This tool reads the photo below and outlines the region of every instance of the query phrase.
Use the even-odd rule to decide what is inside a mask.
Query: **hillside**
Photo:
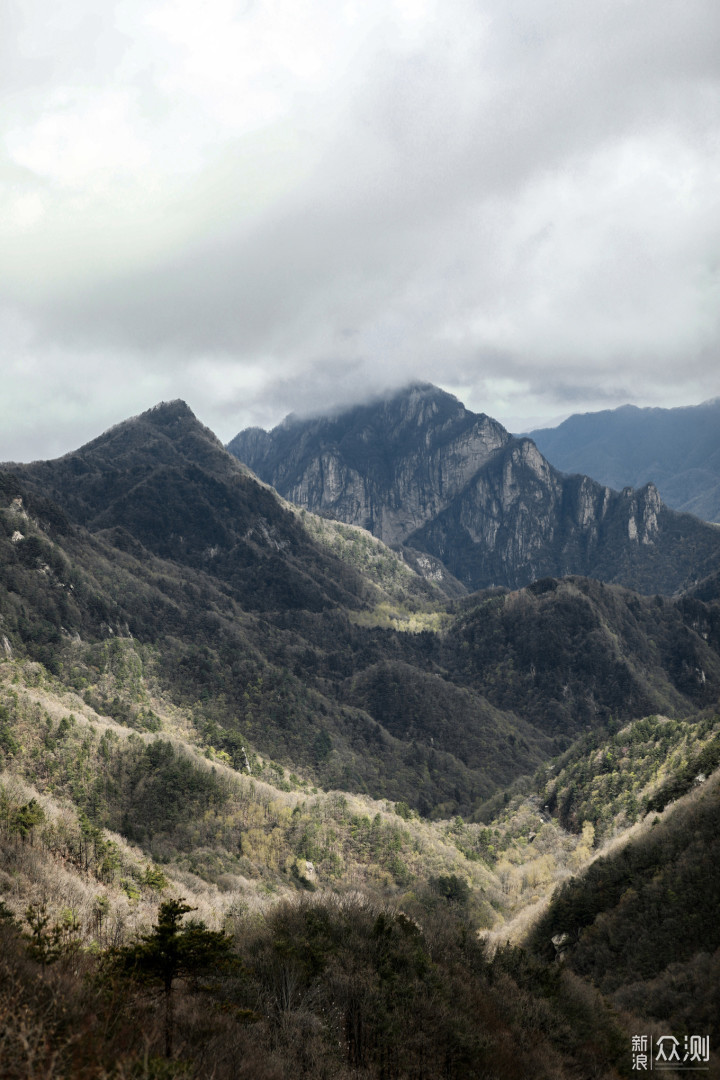
[[[589,980],[622,1008],[632,1008],[668,1030],[702,1033],[715,1047],[720,1036],[718,986],[720,954],[717,913],[720,902],[720,882],[718,878],[718,826],[720,815],[717,775],[709,780],[702,774],[694,784],[694,792],[655,819],[654,826],[592,864],[582,877],[568,881],[560,888],[530,937],[531,948],[548,960],[554,957],[553,939],[560,941],[566,966]]]
[[[431,628],[419,635],[377,628],[377,622],[400,625],[422,614],[425,626],[441,625],[443,596],[388,554],[372,572],[379,578],[396,569],[390,592],[304,535],[294,515],[283,510],[269,492],[282,521],[300,534],[300,542],[287,558],[255,546],[255,577],[276,566],[275,612],[267,610],[268,592],[255,578],[236,575],[232,563],[227,578],[220,577],[222,561],[212,561],[212,573],[155,557],[131,535],[132,519],[122,529],[90,534],[82,526],[67,525],[52,538],[34,515],[39,512],[54,520],[53,508],[19,492],[16,479],[5,477],[7,505],[0,513],[1,618],[9,655],[39,661],[100,709],[142,730],[149,722],[134,683],[149,673],[175,702],[191,709],[195,728],[205,741],[238,761],[239,747],[245,740],[275,758],[305,769],[325,784],[417,801],[421,792],[427,813],[450,798],[452,807],[466,810],[500,783],[486,763],[469,763],[450,748],[436,751],[382,725],[362,706],[349,702],[345,687],[353,672],[392,656],[416,658],[420,639],[434,640]],[[507,738],[520,721],[484,705],[483,712],[496,718],[496,726],[468,738],[483,741],[490,762],[501,762],[501,774],[508,779],[517,773],[518,754],[506,754]],[[309,553],[302,578],[292,565],[303,545]],[[518,757],[521,768],[532,768],[536,759],[529,748]],[[330,601],[341,586],[350,600],[347,608]],[[453,693],[452,688],[438,681],[439,701]],[[430,590],[432,603],[422,606],[422,596]]]
[[[567,473],[584,473],[613,488],[641,487],[650,482],[655,484],[664,502],[673,509],[694,514],[709,521],[720,522],[720,400],[715,399],[697,406],[668,409],[625,406],[617,409],[572,416],[555,428],[534,430],[530,436],[541,451],[555,467]]]
[[[658,868],[658,851],[684,855],[665,874],[683,898],[681,922],[692,933],[694,913],[715,904],[711,894],[685,889],[685,879],[704,865],[707,845],[692,793],[683,796],[682,762],[717,767],[718,719],[645,720],[576,748],[489,813],[486,822],[424,821],[405,804],[322,790],[249,749],[248,764],[233,770],[226,754],[198,745],[190,713],[158,696],[156,682],[142,677],[116,695],[131,707],[145,694],[144,714],[155,730],[144,732],[106,717],[35,662],[14,659],[0,666],[0,907],[3,1061],[7,1077],[25,1077],[40,1064],[50,1080],[129,1075],[220,1077],[409,1077],[420,1064],[428,1077],[559,1077],[628,1075],[631,1037],[637,1030],[710,1031],[714,986],[708,934],[686,942],[675,925],[656,924],[655,938],[673,943],[658,954],[646,986],[637,989],[630,952],[621,973],[613,966],[613,1005],[586,984],[585,968],[599,984],[604,954],[571,923],[567,899],[591,888],[594,907],[612,902],[596,885],[626,850],[624,829],[636,836],[623,859]],[[163,1058],[163,1003],[147,981],[124,975],[119,963],[141,933],[151,937],[161,908],[176,896],[194,910],[194,931],[231,934],[227,966],[174,984],[171,1061]],[[558,925],[580,939],[565,971],[545,952]],[[530,940],[536,956],[514,946],[558,882],[565,885]],[[647,807],[680,797],[666,812],[678,839],[668,841],[645,817]],[[631,746],[633,789],[610,798],[600,783],[615,783]],[[585,792],[584,819],[566,819],[569,789]],[[692,998],[672,974],[681,961],[692,982]],[[674,988],[669,1010],[660,977]],[[486,938],[503,946],[493,954],[485,949]],[[604,862],[592,849],[609,842]]]
[[[103,716],[36,663],[12,660],[0,670],[0,740],[5,766],[0,775],[0,933],[3,942],[0,1005],[5,1076],[23,1078],[41,1063],[50,1080],[120,1076],[204,1076],[209,1066],[217,1077],[409,1077],[420,1064],[428,1077],[557,1077],[629,1075],[631,1036],[639,1030],[714,1033],[712,938],[678,933],[678,922],[692,934],[696,912],[715,907],[703,869],[716,824],[707,835],[677,780],[688,757],[717,767],[718,720],[644,720],[578,749],[491,811],[485,823],[425,822],[403,804],[322,791],[251,752],[249,768],[232,769],[225,755],[196,746],[190,714],[166,702],[143,680],[155,732],[140,732]],[[568,899],[590,888],[594,907],[613,901],[597,884],[625,850],[624,828],[637,833],[621,865],[655,868],[666,850],[676,860],[666,871],[667,885],[683,902],[667,926],[638,915],[664,944],[641,988],[630,951],[621,972],[613,964],[612,1004],[587,985],[585,971],[599,983],[605,954],[575,928]],[[175,980],[171,1061],[163,1059],[163,1005],[148,983],[123,976],[116,962],[173,897],[184,897],[202,926],[232,934],[229,965],[197,980]],[[643,815],[670,785],[679,801],[665,813],[680,826],[670,841]],[[530,940],[537,957],[504,942],[519,940],[558,882],[567,882]],[[551,935],[568,928],[580,941],[565,970],[546,951]],[[597,782],[614,784],[629,746],[635,783],[613,801]],[[602,818],[562,822],[568,787],[586,792],[585,812]],[[624,893],[622,933],[632,933],[632,906]],[[603,825],[609,849],[604,861],[593,859]],[[486,937],[504,947],[488,954]],[[700,888],[697,893],[685,886],[691,874]]]
[[[124,422],[75,452],[54,461],[4,466],[18,478],[23,490],[53,504],[56,512],[51,524],[60,535],[67,531],[60,520],[82,526],[116,547],[142,558],[147,553],[202,572],[222,581],[251,610],[296,606],[314,611],[338,603],[357,604],[364,587],[357,574],[309,541],[294,515],[282,506],[277,498],[228,455],[214,435],[201,425],[182,401],[160,405],[137,418]]]
[[[579,574],[630,587],[640,592],[674,594],[714,571],[720,557],[720,532],[689,515],[679,515],[664,506],[653,484],[618,492],[585,476],[565,476],[550,464],[528,438],[514,438],[490,417],[468,411],[455,397],[424,383],[337,415],[306,420],[289,417],[269,434],[254,428],[240,433],[227,448],[282,495],[308,510],[366,528],[389,544],[418,551],[439,563],[468,590],[499,586],[517,588],[545,576]]]

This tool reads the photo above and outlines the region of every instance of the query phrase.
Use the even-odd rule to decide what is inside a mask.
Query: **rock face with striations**
[[[652,592],[672,593],[710,574],[720,562],[720,530],[663,506],[654,485],[617,492],[584,476],[566,476],[552,467],[529,438],[513,438],[496,420],[467,410],[456,398],[428,384],[415,385],[387,399],[360,406],[336,416],[306,420],[289,417],[270,433],[255,429],[243,430],[227,448],[288,500],[318,513],[364,527],[386,542],[432,555],[469,589],[500,585],[516,588],[546,575],[582,574]]]
[[[700,405],[667,409],[624,406],[617,409],[572,416],[555,428],[533,431],[529,435],[553,464],[564,471],[586,473],[613,487],[640,486],[651,480],[656,484],[664,502],[676,510],[692,513],[708,521],[720,522],[720,397]]]
[[[452,396],[427,385],[417,385],[392,398],[353,409],[337,417],[300,422],[291,416],[269,434],[256,428],[243,431],[229,444],[227,449],[292,502],[337,519],[364,527],[388,544],[400,544],[449,505],[453,498],[461,493],[473,477],[511,437],[502,426],[487,416],[473,414]]]

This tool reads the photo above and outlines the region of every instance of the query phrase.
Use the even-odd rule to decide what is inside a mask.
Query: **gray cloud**
[[[3,46],[7,154],[0,161],[0,190],[7,209],[0,259],[0,303],[5,331],[0,353],[6,385],[0,458],[53,453],[162,398],[181,396],[225,439],[247,423],[273,424],[287,411],[313,411],[419,377],[442,384],[510,425],[613,403],[673,404],[717,395],[720,328],[720,13],[710,0],[577,3],[537,0],[433,3],[416,0],[352,9],[319,3],[314,18],[282,3],[274,25],[262,3],[243,9],[215,2],[202,14],[185,0],[146,5],[128,1],[112,19],[80,0],[66,0],[48,29],[38,3],[16,12]]]

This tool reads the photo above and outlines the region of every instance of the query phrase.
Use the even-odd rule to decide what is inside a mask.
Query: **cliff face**
[[[227,448],[290,501],[336,519],[364,527],[388,544],[403,544],[408,536],[436,517],[465,488],[471,479],[511,437],[502,426],[488,417],[469,412],[457,399],[431,386],[416,386],[390,399],[351,410],[340,416],[303,422],[288,418],[270,434],[252,428],[240,433]]]
[[[547,575],[585,574],[651,592],[674,592],[711,572],[720,560],[720,531],[687,515],[675,514],[664,507],[652,483],[637,491],[617,492],[584,476],[566,476],[552,467],[529,438],[513,438],[500,424],[484,415],[472,414],[453,396],[425,384],[332,418],[299,421],[291,417],[269,434],[253,429],[237,436],[227,448],[288,499],[311,510],[366,528],[389,544],[402,545],[433,555],[470,590],[498,584],[515,588]]]
[[[679,573],[671,565],[675,543],[666,541],[660,522],[666,512],[652,484],[638,492],[614,492],[584,476],[566,477],[551,468],[530,440],[513,440],[484,468],[479,470],[454,501],[433,520],[407,538],[407,545],[435,554],[468,588],[503,585],[515,588],[544,576],[582,574],[629,585],[638,582],[649,591],[673,591],[683,584],[687,566]],[[685,525],[694,532],[694,519],[688,519]],[[705,537],[711,552],[715,537]],[[699,534],[706,533],[700,522]]]

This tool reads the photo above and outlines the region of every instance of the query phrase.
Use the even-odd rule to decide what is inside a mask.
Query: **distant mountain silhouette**
[[[639,408],[629,405],[613,410],[573,415],[557,427],[531,431],[529,435],[541,451],[556,468],[568,473],[583,473],[614,488],[637,487],[653,481],[666,505],[680,511],[690,512],[709,521],[720,522],[720,397],[694,407],[662,408]]]

